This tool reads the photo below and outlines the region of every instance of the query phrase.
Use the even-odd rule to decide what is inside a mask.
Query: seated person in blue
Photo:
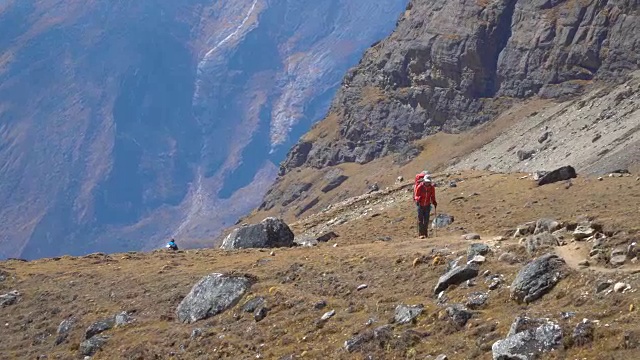
[[[171,239],[167,245],[166,244],[166,248],[173,250],[178,250],[178,248],[177,244],[176,244],[174,239]]]

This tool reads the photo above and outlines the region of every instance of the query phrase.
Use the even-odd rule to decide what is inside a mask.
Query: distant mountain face
[[[407,0],[315,0],[154,1],[4,0],[0,2],[0,258],[19,256],[29,258],[101,251],[121,251],[154,248],[171,235],[187,246],[205,245],[226,226],[257,205],[277,174],[277,164],[300,135],[323,116],[345,72],[373,42],[387,35],[406,6]]]

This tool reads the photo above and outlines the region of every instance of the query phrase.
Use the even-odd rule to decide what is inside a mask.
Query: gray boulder
[[[559,245],[557,238],[553,235],[547,232],[543,232],[535,235],[531,235],[527,237],[524,241],[524,243],[526,250],[529,255],[532,255],[542,250],[546,250],[551,249]]]
[[[14,290],[6,294],[0,295],[0,308],[2,308],[6,306],[13,305],[15,304],[20,300],[21,296],[20,292],[16,290]]]
[[[479,273],[479,267],[476,263],[471,263],[464,266],[458,266],[454,267],[446,273],[440,277],[438,282],[434,289],[434,293],[437,294],[445,290],[450,286],[459,284],[476,277]]]
[[[224,239],[221,248],[227,250],[253,248],[265,248],[288,247],[294,246],[294,235],[286,223],[280,219],[274,218],[267,218],[258,224],[241,227],[236,229]]]
[[[114,316],[115,324],[117,326],[123,326],[127,325],[131,323],[136,320],[128,313],[129,312],[124,311]]]
[[[432,228],[443,228],[448,226],[454,222],[454,217],[450,215],[446,214],[439,214],[433,219],[432,224]]]
[[[411,306],[405,305],[398,305],[395,309],[395,313],[394,318],[395,322],[399,324],[404,324],[412,322],[416,318],[422,313],[423,309],[423,305],[415,305]]]
[[[465,304],[468,308],[476,310],[482,308],[486,303],[488,299],[488,294],[483,292],[473,292],[467,296],[467,300]]]
[[[182,322],[191,323],[214,316],[222,312],[235,305],[242,297],[252,284],[248,278],[240,276],[229,276],[217,273],[214,273],[206,276],[197,283],[179,305],[176,312],[178,319]]]
[[[89,356],[93,356],[96,352],[102,348],[102,347],[107,341],[110,337],[104,336],[97,335],[99,336],[94,336],[86,340],[81,343],[79,349],[82,355]]]
[[[557,182],[568,180],[577,177],[577,174],[574,168],[570,166],[566,166],[557,169],[546,174],[541,178],[537,182],[538,186],[541,186]]]
[[[538,234],[546,232],[551,233],[552,233],[558,230],[562,227],[562,223],[558,221],[552,219],[546,218],[541,218],[543,219],[539,219],[536,223],[536,226],[534,232],[534,234]]]
[[[250,313],[254,312],[265,304],[265,299],[262,297],[255,297],[251,299],[250,299],[244,303],[243,307],[243,311]]]
[[[537,359],[544,353],[557,348],[562,345],[562,329],[558,324],[546,319],[539,319],[517,318],[512,325],[509,333],[505,339],[495,342],[492,347],[493,360],[526,360]]]
[[[474,243],[469,246],[467,252],[467,260],[471,260],[472,259],[477,255],[486,255],[489,253],[490,249],[488,245],[480,243]]]
[[[566,270],[565,261],[561,258],[554,254],[547,254],[532,261],[523,267],[518,273],[511,286],[511,298],[519,303],[530,303],[540,298],[551,290],[560,280],[564,275]]]
[[[468,321],[473,315],[473,313],[467,310],[463,305],[456,304],[446,308],[446,313],[450,320],[456,327],[461,328],[465,326]]]
[[[55,341],[55,345],[59,345],[63,343],[67,338],[70,331],[72,330],[76,323],[76,319],[74,317],[70,317],[70,318],[63,320],[59,325],[57,331],[57,336]]]
[[[115,322],[114,318],[107,318],[109,319],[104,319],[96,322],[92,324],[86,329],[85,334],[85,339],[90,339],[96,335],[111,329],[115,326]]]

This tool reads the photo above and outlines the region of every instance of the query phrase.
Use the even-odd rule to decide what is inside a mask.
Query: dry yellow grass
[[[407,195],[407,201],[397,201],[374,217],[368,216],[334,227],[340,238],[314,248],[276,249],[274,257],[262,249],[225,252],[217,250],[193,250],[175,253],[160,252],[87,256],[80,258],[45,259],[26,263],[14,261],[0,262],[0,269],[8,273],[10,278],[0,283],[0,294],[17,288],[24,296],[19,303],[2,309],[0,359],[35,358],[40,355],[63,359],[76,359],[85,328],[94,321],[122,311],[135,311],[133,324],[105,332],[111,338],[94,359],[255,359],[258,354],[268,360],[292,354],[311,359],[360,359],[369,353],[380,359],[420,358],[445,353],[452,359],[491,359],[490,346],[495,339],[504,337],[514,317],[522,313],[560,319],[560,311],[576,311],[575,318],[560,321],[568,340],[574,325],[584,318],[600,321],[593,346],[577,347],[566,341],[565,346],[545,359],[631,359],[639,356],[637,324],[640,318],[637,311],[629,311],[629,305],[640,306],[638,293],[593,295],[596,282],[605,279],[629,282],[635,290],[640,286],[638,275],[631,275],[636,265],[628,265],[618,272],[573,270],[549,295],[526,307],[509,300],[509,289],[505,286],[491,293],[487,307],[477,311],[468,325],[462,329],[452,327],[433,297],[433,286],[445,269],[447,261],[434,262],[433,250],[448,249],[441,257],[451,260],[464,253],[469,242],[460,240],[462,230],[440,231],[438,238],[416,240],[412,205]],[[635,240],[640,232],[639,208],[640,183],[631,177],[608,178],[603,181],[586,178],[577,179],[569,190],[561,184],[537,188],[518,174],[494,174],[475,172],[456,176],[465,179],[455,188],[439,191],[440,209],[457,217],[453,227],[481,233],[484,241],[522,222],[546,216],[569,220],[580,214],[596,215],[607,229],[625,230],[627,234],[614,236],[613,241]],[[174,313],[176,306],[197,280],[211,272],[232,272],[253,274],[258,280],[247,297],[264,296],[271,310],[266,319],[257,323],[238,306],[216,317],[190,325],[177,323]],[[360,331],[389,323],[394,307],[400,303],[425,305],[425,310],[414,325],[394,325],[395,340],[387,346],[370,345],[363,352],[347,353],[343,348],[344,341]],[[516,239],[499,243],[481,269],[504,275],[508,286],[521,265],[508,265],[497,261],[498,254],[506,249],[525,257]],[[78,323],[65,343],[55,347],[55,332],[59,322],[70,316],[78,317]],[[451,303],[462,302],[471,291],[486,291],[487,284],[480,277],[473,288],[458,286],[447,293]],[[337,314],[322,327],[315,324],[320,315],[333,308]],[[297,232],[327,219],[317,216],[315,222],[293,224]],[[203,328],[203,336],[191,340],[190,335],[194,328]],[[329,306],[322,310],[313,309],[318,300],[325,300]],[[376,241],[379,236],[391,236],[391,242]],[[355,290],[362,282],[370,286],[361,292]],[[571,244],[561,249],[580,254]],[[402,196],[405,190],[400,189],[389,194]],[[364,324],[371,318],[375,320],[370,328]],[[354,206],[369,207],[365,202]]]

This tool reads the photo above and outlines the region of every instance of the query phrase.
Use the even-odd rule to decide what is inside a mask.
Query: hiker
[[[174,250],[174,251],[178,250],[178,247],[174,239],[171,239],[167,245],[166,244],[166,248],[171,249],[169,250]]]
[[[415,188],[414,195],[414,201],[415,199],[418,215],[418,231],[420,239],[428,237],[428,228],[431,206],[432,205],[437,208],[437,203],[435,195],[435,189],[429,176],[425,175]]]

